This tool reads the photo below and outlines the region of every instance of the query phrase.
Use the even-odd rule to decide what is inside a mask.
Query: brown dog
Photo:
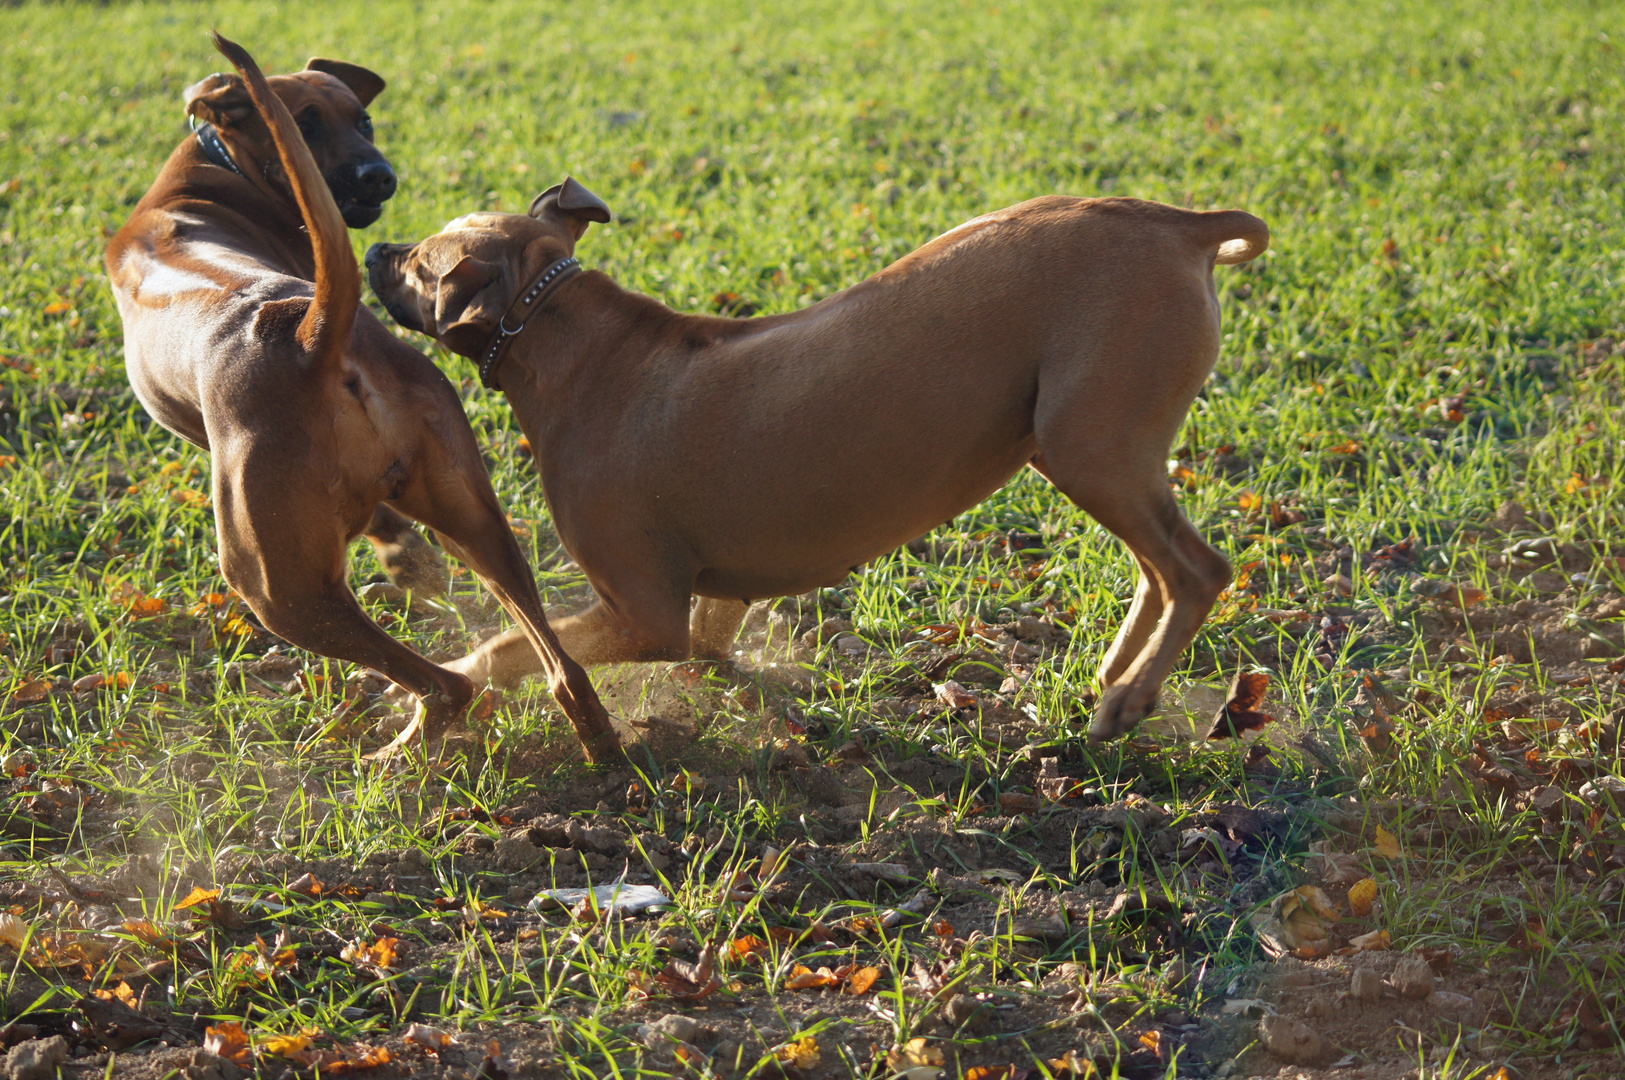
[[[508,395],[535,454],[560,538],[594,585],[601,603],[555,625],[563,646],[584,664],[726,655],[749,599],[794,594],[840,581],[850,570],[971,508],[1029,463],[1128,546],[1142,573],[1129,615],[1101,666],[1103,693],[1089,731],[1096,741],[1125,734],[1149,711],[1165,676],[1231,578],[1228,561],[1199,537],[1171,496],[1164,462],[1181,422],[1216,359],[1221,334],[1212,267],[1256,258],[1269,244],[1266,224],[1239,210],[1201,213],[1131,199],[1040,198],[966,222],[858,285],[799,312],[744,320],[678,314],[596,272],[574,273],[573,250],[590,223],[610,220],[605,204],[569,178],[536,199],[528,216],[472,213],[416,245],[375,245],[366,256],[373,288],[397,320],[482,363],[482,378]],[[512,682],[536,667],[529,643],[509,632],[450,665],[478,681]]]
[[[377,669],[418,697],[420,707],[403,743],[421,728],[432,736],[462,714],[475,692],[468,679],[431,663],[388,635],[362,611],[346,583],[346,545],[365,529],[388,550],[412,529],[388,506],[433,527],[449,550],[471,566],[518,623],[592,760],[616,752],[619,743],[583,669],[562,653],[546,621],[532,575],[501,511],[455,390],[427,357],[398,341],[360,303],[361,280],[344,224],[370,222],[394,180],[372,144],[364,106],[383,86],[382,80],[361,68],[318,59],[300,74],[267,80],[243,49],[217,36],[215,42],[243,76],[212,75],[186,92],[187,112],[211,125],[176,150],[105,256],[125,326],[128,375],[142,403],[163,426],[211,452],[213,497],[224,576],[269,629],[298,646]]]

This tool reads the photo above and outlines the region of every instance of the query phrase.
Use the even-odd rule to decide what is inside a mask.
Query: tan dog
[[[267,81],[243,49],[217,36],[216,43],[243,76],[213,75],[187,91],[188,115],[207,119],[212,127],[178,148],[105,255],[126,331],[126,359],[132,386],[155,420],[212,454],[212,490],[224,575],[269,629],[295,645],[377,669],[418,697],[420,709],[403,742],[420,728],[433,736],[464,712],[475,691],[467,678],[433,664],[388,635],[362,611],[346,582],[346,545],[366,528],[388,554],[411,529],[389,506],[436,529],[447,549],[471,565],[520,626],[592,760],[614,753],[619,743],[584,671],[558,649],[527,564],[499,506],[455,390],[425,356],[395,339],[360,303],[361,282],[343,217],[362,223],[376,217],[383,182],[364,178],[383,159],[372,146],[364,106],[384,85],[377,76],[351,65],[317,60],[304,72]]]
[[[610,220],[605,204],[569,178],[534,201],[529,216],[471,213],[416,245],[375,245],[367,255],[371,285],[397,320],[482,363],[482,376],[507,394],[534,452],[561,541],[589,577],[601,603],[555,625],[563,647],[584,664],[726,655],[749,600],[820,588],[975,505],[1029,463],[1128,546],[1142,573],[1130,612],[1101,666],[1103,693],[1089,731],[1096,741],[1126,733],[1151,709],[1162,681],[1231,577],[1229,562],[1195,532],[1169,491],[1165,462],[1175,434],[1218,354],[1221,321],[1211,268],[1256,258],[1269,244],[1266,224],[1239,210],[1201,213],[1131,199],[1040,198],[969,221],[852,288],[799,312],[745,320],[683,315],[568,261],[589,223]],[[536,667],[529,643],[510,632],[450,666],[478,681],[513,682]]]

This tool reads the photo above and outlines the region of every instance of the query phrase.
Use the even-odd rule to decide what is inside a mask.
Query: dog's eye
[[[356,123],[356,127],[359,133],[370,140],[373,136],[373,124],[369,115],[363,114]]]
[[[307,111],[299,116],[296,122],[301,135],[309,142],[320,130],[320,116],[313,111]]]

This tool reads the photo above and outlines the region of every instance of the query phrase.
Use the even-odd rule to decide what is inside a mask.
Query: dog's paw
[[[1110,687],[1104,692],[1090,722],[1088,733],[1089,742],[1093,745],[1099,745],[1130,733],[1155,707],[1155,695],[1148,700],[1135,693],[1132,686],[1127,684]]]
[[[417,709],[417,698],[412,692],[396,683],[391,682],[384,690],[381,696],[384,703],[394,709],[403,711]]]
[[[400,533],[391,544],[379,547],[378,551],[383,568],[395,586],[421,596],[437,599],[448,595],[450,588],[450,574],[443,555],[414,530],[409,529]]]

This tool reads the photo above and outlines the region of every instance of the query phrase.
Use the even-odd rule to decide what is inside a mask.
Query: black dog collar
[[[479,369],[481,382],[488,389],[499,389],[495,381],[495,374],[509,344],[522,333],[529,319],[540,307],[541,303],[565,281],[580,271],[579,259],[567,257],[549,265],[520,297],[516,299],[501,319],[495,336],[485,353]],[[510,326],[516,319],[517,325]]]
[[[244,175],[234,160],[212,124],[204,123],[195,128],[196,139],[204,155],[211,163],[227,169],[240,176]]]

